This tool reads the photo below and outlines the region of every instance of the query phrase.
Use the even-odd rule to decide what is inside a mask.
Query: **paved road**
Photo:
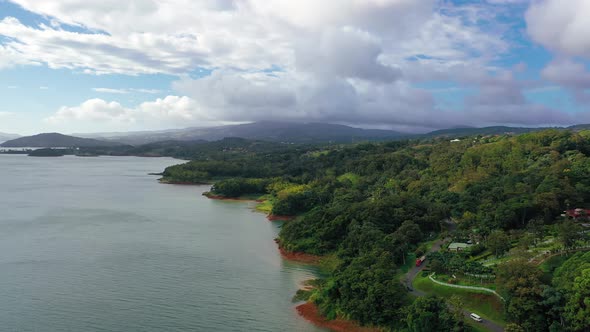
[[[418,267],[414,266],[408,271],[404,279],[404,283],[409,290],[409,293],[415,296],[423,296],[428,295],[421,291],[414,289],[412,285],[414,280],[418,274],[423,270],[425,264],[423,264]],[[480,324],[484,327],[490,331],[497,332],[502,332],[504,331],[503,327],[493,322],[484,319]],[[431,248],[429,252],[435,252],[440,250],[443,243],[449,239],[447,238],[436,241]],[[447,226],[450,233],[454,232],[456,225],[455,223],[449,220],[444,221]],[[462,310],[464,315],[466,319],[470,319],[470,312],[466,310]]]

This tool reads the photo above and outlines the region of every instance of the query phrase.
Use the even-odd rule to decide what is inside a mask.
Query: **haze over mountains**
[[[117,133],[77,134],[70,136],[54,133],[42,134],[14,139],[0,144],[3,147],[109,147],[126,144],[137,146],[151,143],[169,141],[184,141],[188,142],[205,141],[215,141],[230,137],[236,137],[254,140],[291,143],[351,143],[363,141],[378,141],[427,137],[457,137],[475,135],[492,135],[517,134],[541,130],[546,128],[511,127],[501,126],[478,128],[454,128],[434,131],[426,134],[411,134],[388,130],[365,129],[336,124],[320,123],[257,122],[253,123],[203,128],[191,128],[161,131],[145,131],[141,132]],[[559,129],[575,130],[590,129],[590,124],[573,126]]]
[[[139,145],[161,141],[176,140],[185,141],[202,140],[213,141],[228,137],[236,137],[259,140],[296,143],[323,142],[349,143],[359,141],[378,141],[404,138],[435,137],[442,136],[455,137],[473,135],[483,135],[516,134],[540,130],[548,128],[537,128],[498,126],[478,128],[472,127],[453,128],[438,130],[425,134],[417,134],[405,133],[389,130],[368,129],[358,128],[343,125],[324,123],[297,123],[264,121],[244,124],[202,128],[190,128],[174,130],[118,133],[74,134],[76,136],[114,141],[134,145]],[[590,128],[590,125],[582,124],[561,129],[581,130]]]
[[[148,132],[124,133],[84,134],[73,134],[77,136],[117,141],[123,143],[135,145],[167,140],[181,140],[185,141],[200,140],[214,141],[228,137],[237,137],[258,140],[296,143],[323,142],[353,142],[357,140],[384,140],[398,138],[407,134],[389,130],[365,129],[336,124],[322,123],[295,123],[262,121],[262,122],[202,128],[190,128],[175,130]]]
[[[20,135],[4,133],[0,133],[0,143],[6,141],[18,138]]]
[[[94,139],[76,137],[55,133],[45,133],[31,136],[23,137],[1,143],[0,147],[45,147],[49,148],[62,147],[100,147],[119,146],[123,144],[111,141],[102,141]]]

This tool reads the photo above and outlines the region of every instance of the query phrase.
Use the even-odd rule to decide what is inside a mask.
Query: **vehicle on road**
[[[470,314],[470,318],[471,318],[476,321],[478,322],[482,322],[483,321],[481,317],[478,315],[474,313],[472,313]]]
[[[427,256],[423,256],[419,258],[416,261],[416,265],[417,267],[421,266],[421,264],[425,261],[426,257]]]

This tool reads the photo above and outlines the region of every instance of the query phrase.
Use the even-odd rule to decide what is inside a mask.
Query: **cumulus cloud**
[[[584,64],[570,59],[559,59],[550,63],[542,70],[541,74],[543,78],[550,81],[561,85],[570,91],[578,103],[590,105],[590,94],[588,91],[590,88],[590,73]]]
[[[46,123],[55,127],[63,127],[71,123],[99,130],[107,128],[118,128],[131,129],[140,127],[159,128],[163,125],[174,126],[185,125],[189,123],[198,123],[198,121],[208,121],[208,115],[200,112],[198,106],[193,100],[187,97],[175,96],[167,96],[156,100],[142,103],[134,107],[126,107],[117,102],[96,98],[87,100],[76,106],[63,106],[56,113],[45,119]]]
[[[590,73],[584,64],[568,59],[559,59],[552,62],[543,69],[541,73],[544,78],[550,81],[564,85],[564,86],[576,89],[586,89],[590,88]]]
[[[526,13],[527,31],[533,39],[544,46],[567,55],[590,57],[590,38],[587,37],[590,33],[590,20],[588,20],[588,13],[590,13],[590,2],[586,0],[543,0],[533,2]]]
[[[286,120],[335,122],[361,125],[429,129],[460,125],[501,124],[562,124],[571,120],[564,114],[527,100],[508,69],[498,68],[496,64],[512,47],[500,32],[505,28],[489,23],[505,13],[501,5],[522,5],[526,0],[489,0],[476,5],[456,5],[446,1],[428,0],[350,0],[328,1],[306,0],[206,0],[202,1],[182,0],[159,1],[145,0],[118,1],[52,0],[10,0],[27,10],[47,17],[52,24],[29,26],[10,16],[0,21],[0,35],[7,37],[0,44],[0,68],[16,64],[44,64],[51,68],[65,68],[90,74],[118,74],[135,75],[160,73],[171,74],[179,78],[172,87],[179,96],[170,96],[131,107],[101,99],[91,99],[77,106],[64,106],[46,121],[55,125],[71,122],[93,122],[124,126],[183,126],[226,121]],[[560,28],[566,18],[575,23],[575,32],[584,31],[586,25],[565,8],[555,12],[565,14],[550,20],[560,32],[557,36],[549,35],[538,23],[557,1],[543,0],[532,4],[526,16],[531,36],[544,45],[574,54],[584,54],[584,40],[580,44],[568,28]],[[422,82],[452,81],[462,88],[475,88],[477,95],[465,99],[465,109],[448,109],[441,107],[430,90],[416,87]],[[104,94],[162,93],[158,90],[99,87],[93,91]],[[200,69],[206,69],[213,74],[193,80],[190,74]],[[583,1],[572,0],[572,8],[585,9]],[[561,43],[563,38],[573,41]]]

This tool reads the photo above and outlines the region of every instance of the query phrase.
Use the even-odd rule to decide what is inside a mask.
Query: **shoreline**
[[[379,332],[382,330],[372,327],[362,327],[357,322],[340,318],[329,320],[320,314],[319,310],[315,304],[311,302],[306,302],[295,307],[299,316],[317,327],[325,328],[335,332]],[[278,239],[275,240],[278,250],[282,258],[288,261],[303,264],[319,266],[323,258],[322,256],[313,255],[300,252],[289,252],[280,246]],[[258,199],[235,198],[231,198],[223,196],[211,194],[210,192],[204,192],[202,195],[210,199],[225,201],[244,202],[254,202],[261,203],[265,201]],[[290,216],[267,214],[266,219],[269,221],[289,221],[295,219],[295,216]],[[302,290],[310,291],[313,286],[304,286]]]
[[[220,195],[216,195],[211,193],[207,191],[207,192],[202,193],[202,196],[204,196],[208,198],[213,200],[230,201],[251,202],[261,203],[265,200],[249,198],[235,197],[228,197]]]
[[[268,214],[266,218],[270,221],[290,221],[295,219],[297,217],[293,216],[281,215]]]
[[[196,183],[190,182],[174,181],[170,181],[159,179],[158,182],[162,184],[179,185],[195,186],[212,185],[209,183]],[[151,175],[160,175],[158,174],[148,174]]]
[[[314,265],[319,265],[323,257],[321,256],[313,255],[300,252],[290,252],[281,247],[278,243],[278,240],[275,239],[275,241],[278,245],[278,249],[282,258],[294,262],[307,264]]]
[[[320,314],[318,307],[313,302],[307,302],[296,306],[296,309],[299,315],[308,321],[319,327],[326,328],[336,332],[379,332],[382,330],[372,327],[363,327],[357,324],[356,322],[339,318],[332,320],[328,320]]]

